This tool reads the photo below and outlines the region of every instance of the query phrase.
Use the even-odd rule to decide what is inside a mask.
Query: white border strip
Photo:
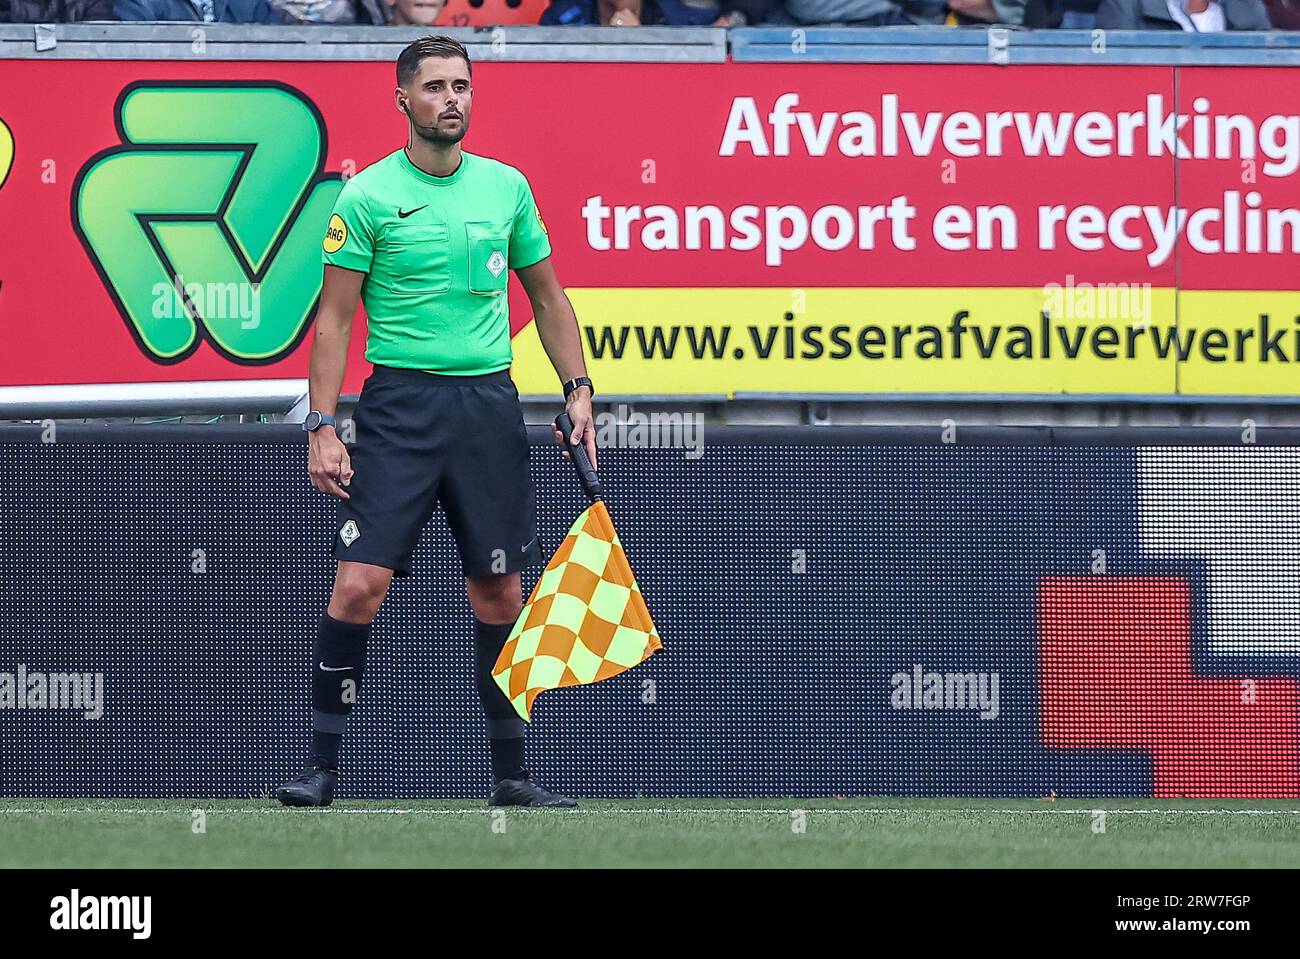
[[[0,387],[0,418],[33,420],[60,417],[93,417],[273,412],[284,413],[308,393],[308,380],[296,379],[268,379],[68,385],[13,386]]]
[[[597,815],[609,813],[670,815],[683,813],[696,814],[786,815],[795,811],[813,814],[847,815],[852,814],[925,816],[959,814],[1039,815],[1066,815],[1091,816],[1098,810],[1109,815],[1194,816],[1300,816],[1300,808],[1280,810],[1242,809],[1110,809],[1106,807],[1070,809],[1034,809],[961,807],[937,808],[837,808],[792,806],[772,809],[729,807],[705,808],[619,807],[543,810],[546,814],[573,815]],[[0,808],[0,815],[97,814],[154,815],[187,815],[193,809],[201,809],[208,815],[235,814],[244,815],[295,814],[337,815],[488,815],[500,809],[508,812],[525,811],[526,807],[487,807],[470,809],[364,808],[287,809],[273,804],[273,800],[238,800],[234,801],[266,803],[255,807],[223,808],[196,800],[184,807],[171,806],[154,809],[98,807]],[[225,803],[233,800],[218,800],[209,802]]]

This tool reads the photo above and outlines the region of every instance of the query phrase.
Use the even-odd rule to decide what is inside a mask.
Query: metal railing
[[[198,23],[157,23],[0,24],[0,59],[335,61],[392,60],[411,39],[433,32],[449,34],[465,44],[475,62],[725,62],[729,56],[736,62],[916,63],[1022,65],[1300,65],[1300,34],[1284,32],[1186,33],[1171,31],[1028,30],[997,27],[895,27],[867,28],[772,26],[732,29],[701,27],[554,27],[424,28],[368,26],[310,27]]]
[[[464,43],[473,61],[692,62],[724,62],[727,55],[727,33],[724,29],[702,28],[645,27],[633,30],[599,27],[553,27],[431,28],[358,26],[342,27],[310,27],[198,23],[94,23],[39,25],[0,25],[0,59],[26,59],[322,61],[393,61],[408,42],[430,33],[447,34]]]
[[[181,416],[189,414],[240,414],[265,412],[288,413],[307,399],[307,379],[291,379],[19,386],[0,387],[0,419],[14,419],[161,416]]]

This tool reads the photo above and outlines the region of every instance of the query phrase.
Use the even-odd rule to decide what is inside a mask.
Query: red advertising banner
[[[1227,68],[794,64],[582,64],[477,63],[474,111],[465,149],[509,162],[527,174],[552,239],[554,264],[576,307],[593,373],[605,393],[900,392],[1289,395],[1300,363],[1300,299],[1293,290],[1300,226],[1300,82],[1285,68]],[[406,121],[393,109],[391,63],[142,62],[0,61],[0,325],[0,385],[305,377],[310,322],[320,284],[320,243],[340,181],[402,145]],[[517,380],[523,393],[555,391],[521,288],[511,281]],[[356,391],[367,370],[357,335],[345,389]]]

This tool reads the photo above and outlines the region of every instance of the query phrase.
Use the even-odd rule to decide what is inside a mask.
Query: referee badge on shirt
[[[491,296],[503,295],[506,291],[509,265],[507,254],[509,249],[511,229],[509,223],[502,221],[476,221],[465,223],[468,244],[469,292]]]

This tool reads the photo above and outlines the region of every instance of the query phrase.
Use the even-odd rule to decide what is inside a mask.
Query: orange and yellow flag
[[[598,500],[579,516],[537,582],[507,640],[493,670],[494,679],[523,719],[531,721],[530,711],[536,696],[545,690],[593,683],[623,673],[663,647],[604,503]]]

